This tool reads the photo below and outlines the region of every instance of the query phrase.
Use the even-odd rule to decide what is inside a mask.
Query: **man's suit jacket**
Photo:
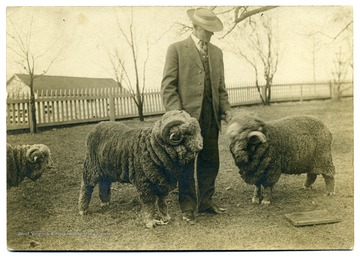
[[[161,91],[163,99],[163,103],[166,111],[173,110],[184,110],[199,121],[204,94],[205,70],[199,53],[190,35],[187,39],[172,44],[168,48],[161,87]],[[213,108],[215,117],[220,129],[221,127],[220,119],[222,114],[231,109],[228,100],[228,95],[225,88],[224,75],[223,53],[219,48],[208,42],[208,53],[211,78],[212,96]]]

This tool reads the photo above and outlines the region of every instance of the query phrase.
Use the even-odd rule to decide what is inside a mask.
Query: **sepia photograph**
[[[114,5],[41,6],[6,5],[6,89],[3,94],[6,150],[6,212],[5,224],[7,252],[28,251],[274,251],[354,250],[354,223],[354,5],[323,5],[290,5],[264,4],[244,5],[241,1],[235,4],[212,3],[185,5]]]

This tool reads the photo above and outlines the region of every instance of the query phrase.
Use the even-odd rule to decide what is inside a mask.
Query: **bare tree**
[[[332,95],[333,99],[337,100],[341,100],[342,94],[345,89],[349,88],[344,85],[345,81],[350,64],[347,62],[345,57],[340,47],[340,51],[336,53],[334,62],[334,66],[332,74],[333,78],[330,82],[331,89],[332,91]]]
[[[316,54],[323,48],[329,47],[333,48],[340,45],[347,45],[347,47],[350,51],[341,54],[342,58],[353,68],[353,21],[352,8],[348,6],[343,6],[339,7],[336,7],[336,11],[329,20],[326,20],[321,28],[316,27],[309,33],[305,34],[312,42],[312,53],[313,75],[314,81],[316,81]]]
[[[125,62],[119,50],[115,47],[112,51],[108,50],[107,55],[108,53],[108,59],[110,63],[110,68],[111,70],[109,74],[114,77],[120,89],[130,88],[124,85],[126,84],[125,82],[124,84],[126,70],[125,69]],[[107,72],[109,67],[108,67],[103,67]],[[126,75],[126,80],[128,80],[130,76]]]
[[[34,90],[34,83],[36,79],[47,73],[55,61],[56,61],[63,49],[58,50],[54,53],[52,58],[48,59],[50,50],[53,52],[54,45],[49,46],[41,52],[35,53],[34,46],[34,42],[36,42],[36,39],[33,34],[33,28],[34,18],[32,17],[29,23],[29,27],[27,31],[23,33],[20,33],[11,19],[8,19],[8,21],[11,26],[7,34],[8,38],[7,43],[7,47],[14,56],[15,63],[19,66],[20,69],[26,72],[29,76],[29,80],[28,85],[30,89],[30,111],[31,115],[30,122],[30,132],[37,133],[37,127],[36,110]]]
[[[351,68],[353,69],[353,11],[352,7],[348,6],[342,6],[337,13],[336,12],[333,18],[332,17],[332,22],[334,23],[338,23],[342,25],[340,28],[341,28],[336,35],[333,36],[333,41],[339,40],[340,41],[345,41],[349,50],[350,50],[348,54],[347,52],[347,57],[344,56]]]
[[[232,47],[234,53],[247,61],[254,70],[255,80],[255,84],[259,93],[263,105],[270,105],[271,97],[271,88],[274,76],[277,70],[279,61],[279,54],[278,41],[273,31],[272,20],[264,15],[262,15],[256,21],[251,21],[249,26],[245,26],[236,32],[234,31],[232,36],[233,40]],[[264,86],[259,86],[259,72],[262,71],[265,82]]]
[[[324,47],[324,43],[319,39],[319,32],[314,32],[316,33],[309,33],[305,35],[307,37],[311,39],[312,41],[312,52],[311,50],[312,58],[313,76],[313,81],[316,82],[316,63],[317,59],[316,56],[319,50],[323,47]]]
[[[113,54],[109,54],[109,58],[112,66],[115,78],[119,86],[123,87],[124,86],[130,93],[137,107],[140,121],[144,121],[144,114],[143,110],[144,102],[144,93],[146,82],[146,67],[149,57],[150,48],[149,37],[147,36],[143,42],[137,41],[135,35],[135,30],[133,9],[131,7],[131,11],[129,25],[126,27],[122,24],[117,15],[117,25],[120,33],[124,40],[127,47],[131,54],[131,65],[126,62],[126,59],[116,46],[114,49]],[[143,47],[145,51],[145,55],[140,64],[139,55],[139,47]],[[133,74],[129,73],[132,69]]]

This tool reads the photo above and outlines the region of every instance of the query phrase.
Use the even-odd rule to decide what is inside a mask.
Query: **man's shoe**
[[[225,212],[227,210],[224,208],[212,206],[203,210],[199,210],[199,213],[206,214],[212,214],[212,215],[216,214],[220,214]]]
[[[195,217],[193,211],[186,211],[182,213],[182,219],[186,221],[187,222],[192,225],[195,224]]]

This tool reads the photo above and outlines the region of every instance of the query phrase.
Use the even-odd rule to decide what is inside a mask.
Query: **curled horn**
[[[29,148],[26,153],[26,158],[29,162],[34,163],[35,163],[38,157],[39,156],[35,155],[40,149],[40,147],[38,146],[33,146]]]
[[[36,162],[39,157],[40,156],[49,158],[49,161],[53,161],[51,159],[50,152],[49,148],[45,145],[41,144],[36,144],[32,146],[31,146],[26,153],[26,157],[29,162],[34,163]]]
[[[172,145],[178,145],[183,139],[183,137],[178,138],[180,139],[175,139],[175,135],[174,133],[170,134],[170,129],[174,127],[175,126],[183,124],[185,122],[182,120],[174,120],[164,125],[164,126],[162,129],[162,135],[161,133],[163,140]]]
[[[253,131],[249,133],[247,137],[249,141],[252,137],[256,136],[254,137],[256,137],[263,143],[267,142],[266,141],[266,137],[262,132],[258,131]]]

